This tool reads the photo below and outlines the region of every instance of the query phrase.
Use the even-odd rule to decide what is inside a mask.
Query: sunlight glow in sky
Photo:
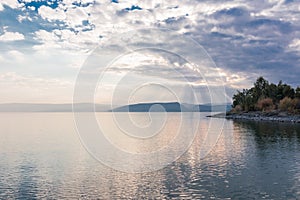
[[[204,48],[215,62],[217,67],[216,71],[222,78],[229,96],[237,89],[248,87],[261,75],[273,82],[283,81],[294,86],[299,85],[300,69],[300,7],[298,1],[290,0],[264,0],[248,1],[244,0],[232,1],[206,0],[168,1],[156,0],[130,1],[115,0],[111,1],[86,0],[2,0],[0,4],[0,86],[1,94],[0,103],[19,102],[48,103],[72,103],[73,88],[78,71],[93,50],[100,45],[106,45],[111,43],[110,39],[112,35],[141,28],[165,28],[194,39]],[[150,60],[157,60],[153,64],[153,73],[162,73],[156,65],[167,64],[172,60],[158,55],[153,59],[148,60],[140,56],[125,58],[123,65],[150,63]],[[111,71],[111,77],[114,77],[114,73],[120,73],[120,69],[115,68],[115,71]],[[186,52],[195,53],[192,49],[185,49]],[[175,67],[176,62],[171,62]]]

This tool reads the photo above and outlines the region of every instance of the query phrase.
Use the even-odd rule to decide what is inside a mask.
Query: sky
[[[154,94],[157,101],[172,101],[169,90],[174,88],[175,93],[180,93],[180,98],[188,99],[188,89],[185,83],[191,84],[198,93],[202,103],[208,101],[204,97],[208,90],[214,90],[217,94],[221,86],[227,91],[225,102],[229,100],[235,90],[251,86],[258,76],[263,76],[275,83],[281,80],[295,87],[300,85],[300,3],[295,0],[257,0],[253,1],[241,0],[230,1],[222,0],[207,0],[165,1],[159,0],[129,1],[115,0],[109,1],[85,0],[0,0],[0,103],[72,103],[76,79],[83,67],[90,64],[93,56],[102,53],[97,59],[101,67],[100,71],[105,72],[102,80],[103,84],[98,85],[95,95],[98,103],[107,103],[114,99],[132,101],[132,96],[128,96],[128,88],[140,91],[136,101],[153,100]],[[154,83],[167,79],[166,88],[160,87]],[[158,49],[137,50],[151,45],[164,48]],[[163,30],[169,31],[150,31],[146,33],[144,29]],[[100,76],[98,65],[93,70]],[[109,67],[104,63],[106,59],[111,61]],[[146,84],[139,89],[137,83]],[[112,52],[108,57],[106,52]],[[124,48],[131,51],[126,53]],[[130,40],[128,44],[123,40]],[[200,73],[194,73],[197,69]],[[201,74],[205,76],[205,82]],[[118,50],[109,51],[113,48]]]

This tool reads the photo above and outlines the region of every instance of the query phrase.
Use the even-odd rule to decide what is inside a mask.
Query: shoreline
[[[245,113],[222,113],[210,116],[206,116],[208,117],[219,118],[223,118],[235,120],[243,120],[258,121],[262,121],[281,122],[296,123],[300,123],[300,115],[290,115],[286,113],[274,112],[267,113],[261,112],[249,112]]]

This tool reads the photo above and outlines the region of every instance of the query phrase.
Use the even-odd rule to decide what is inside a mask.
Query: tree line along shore
[[[300,87],[293,88],[293,87],[281,81],[277,84],[271,83],[264,78],[259,76],[254,84],[250,89],[244,89],[241,91],[237,91],[237,93],[233,95],[233,100],[232,109],[226,113],[226,118],[231,119],[259,120],[260,121],[270,121],[289,122],[300,123]]]

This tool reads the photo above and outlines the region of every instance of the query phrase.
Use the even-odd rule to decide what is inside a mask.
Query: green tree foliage
[[[256,101],[261,98],[266,98],[268,95],[268,89],[269,85],[268,81],[263,78],[264,77],[259,77],[254,84],[253,93],[254,91],[254,97]]]
[[[258,110],[263,111],[269,111],[272,109],[277,109],[282,102],[282,104],[288,100],[282,101],[285,98],[289,98],[292,102],[297,102],[290,105],[288,110],[290,111],[293,109],[299,110],[298,102],[300,102],[300,87],[293,89],[290,85],[286,84],[281,81],[278,84],[270,83],[262,77],[258,77],[252,88],[248,89],[243,89],[242,91],[238,91],[233,97],[233,103],[232,107],[237,109],[235,110],[247,111],[245,112]]]
[[[250,111],[254,109],[254,103],[253,105],[254,100],[253,95],[253,90],[249,90],[245,89],[242,92],[238,91],[236,92],[238,93],[233,96],[233,107],[236,107],[238,105],[240,106],[242,110],[246,111]]]
[[[293,98],[294,98],[295,92],[293,88],[289,85],[281,83],[283,82],[281,81],[280,81],[277,86],[278,90],[277,92],[277,96],[276,100],[279,101],[286,97]]]
[[[300,87],[297,87],[295,91],[295,96],[296,98],[300,98]]]
[[[278,90],[277,85],[276,85],[273,83],[272,83],[268,86],[267,91],[267,96],[273,100],[275,100],[277,98]]]

